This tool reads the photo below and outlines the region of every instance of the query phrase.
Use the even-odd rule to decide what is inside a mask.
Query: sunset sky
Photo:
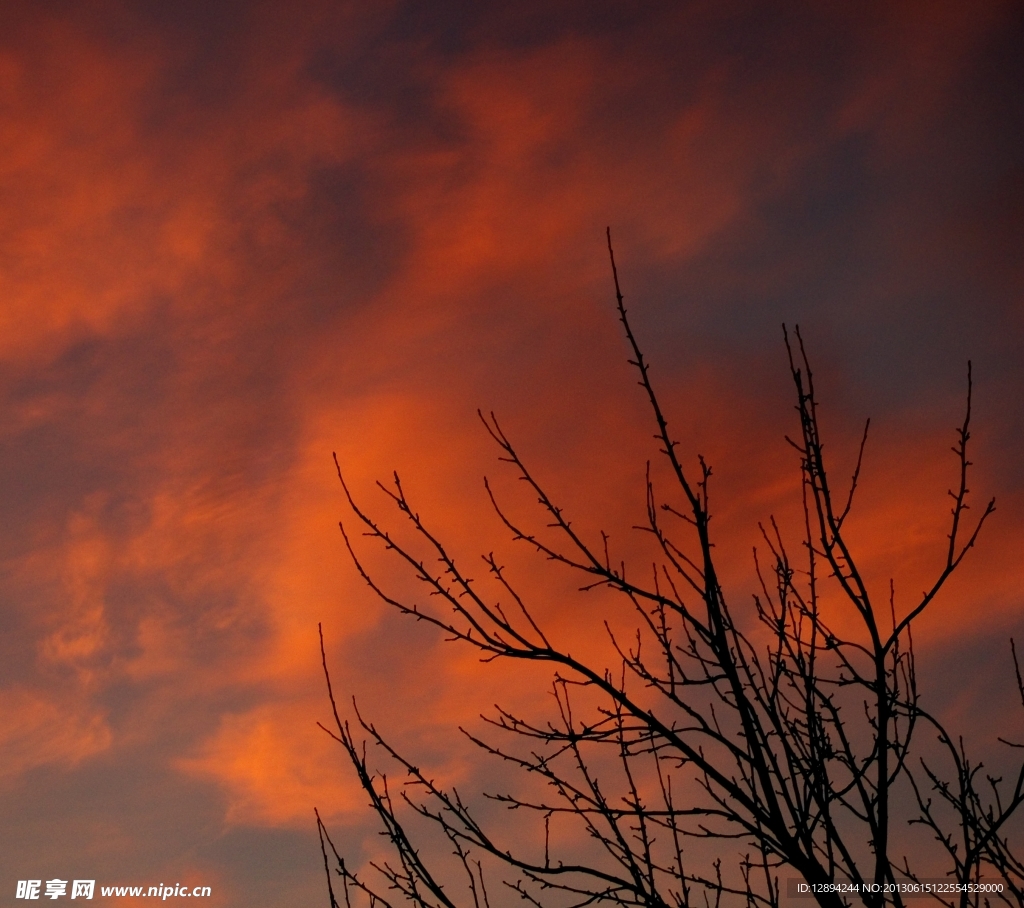
[[[757,521],[793,514],[799,463],[783,437],[797,430],[780,325],[799,323],[816,368],[829,453],[846,476],[865,418],[873,419],[855,535],[871,578],[910,600],[940,565],[956,463],[949,450],[963,412],[968,358],[974,367],[974,513],[994,494],[998,510],[957,579],[920,626],[921,672],[929,704],[984,750],[998,734],[1024,733],[1007,638],[1024,638],[1024,13],[1020,2],[522,2],[93,2],[5,0],[0,6],[0,906],[13,903],[17,879],[96,879],[104,883],[211,885],[216,905],[262,908],[326,904],[314,805],[355,860],[377,847],[373,825],[339,750],[315,724],[330,715],[318,658],[317,622],[323,622],[335,687],[444,778],[485,789],[487,771],[445,748],[456,724],[470,725],[497,700],[542,704],[543,693],[385,611],[351,567],[336,524],[347,515],[331,454],[366,507],[392,520],[373,482],[397,469],[419,510],[467,563],[507,542],[482,490],[485,473],[524,515],[530,512],[475,415],[492,409],[537,472],[584,526],[630,546],[630,527],[644,518],[644,460],[655,455],[652,425],[626,360],[603,236],[610,225],[626,300],[687,463],[703,453],[714,466],[713,509],[732,602],[748,603]],[[579,618],[571,579],[542,566],[523,582],[554,593],[537,601],[537,616],[582,647],[603,630]]]

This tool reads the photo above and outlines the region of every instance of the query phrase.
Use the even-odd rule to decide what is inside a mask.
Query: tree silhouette
[[[953,448],[958,467],[944,561],[932,584],[906,613],[898,614],[891,586],[881,605],[869,589],[844,530],[853,505],[869,428],[866,424],[851,482],[838,494],[825,467],[813,377],[799,329],[784,335],[800,430],[789,442],[799,454],[804,522],[800,552],[790,552],[774,519],[761,529],[765,553],[754,557],[760,586],[750,608],[732,609],[719,578],[709,513],[709,466],[699,457],[695,473],[684,467],[623,303],[609,235],[618,314],[674,485],[668,498],[657,492],[648,466],[645,528],[659,553],[648,583],[611,558],[605,534],[597,546],[583,537],[531,472],[493,415],[480,417],[504,460],[537,499],[546,530],[535,531],[513,520],[486,485],[492,505],[514,539],[577,575],[581,588],[608,587],[628,600],[638,629],[627,643],[605,626],[620,663],[613,669],[575,657],[545,633],[542,616],[526,602],[493,554],[483,557],[501,598],[485,597],[411,505],[397,473],[383,490],[424,549],[404,545],[355,501],[339,467],[338,474],[357,526],[391,553],[430,595],[421,600],[394,596],[365,567],[343,522],[342,535],[357,570],[376,595],[401,613],[438,628],[449,641],[477,650],[483,658],[551,664],[557,716],[540,722],[500,709],[488,720],[497,742],[464,732],[483,753],[524,776],[521,789],[487,797],[537,819],[533,844],[479,818],[479,806],[440,786],[355,711],[361,730],[398,769],[403,784],[372,768],[365,744],[339,712],[323,658],[335,727],[327,730],[343,747],[390,843],[392,857],[356,871],[340,856],[317,813],[332,907],[339,904],[332,876],[346,905],[361,897],[387,908],[405,901],[424,908],[488,907],[512,894],[539,908],[578,908],[599,902],[651,908],[736,904],[772,906],[801,891],[828,908],[859,902],[873,908],[925,894],[949,905],[1024,904],[1024,865],[1011,853],[1009,820],[1024,800],[1024,764],[1008,786],[990,775],[920,702],[911,630],[974,545],[995,504],[990,500],[976,521],[967,522],[971,397],[969,365],[966,413]],[[909,824],[924,827],[933,852],[910,857],[901,840]],[[424,824],[441,834],[448,856],[422,841]],[[843,633],[829,622],[845,602]]]

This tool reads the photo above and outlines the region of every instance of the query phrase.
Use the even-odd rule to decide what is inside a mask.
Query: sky
[[[347,515],[331,452],[362,503],[389,514],[373,483],[397,470],[420,511],[465,560],[508,544],[483,492],[483,475],[530,514],[475,414],[491,410],[550,489],[590,532],[603,527],[628,550],[643,509],[643,469],[656,447],[616,317],[604,232],[610,226],[627,304],[685,458],[704,454],[716,470],[712,502],[727,582],[737,603],[753,592],[750,553],[759,519],[792,516],[799,466],[783,436],[797,429],[780,325],[800,324],[817,376],[829,451],[846,473],[866,417],[873,422],[854,534],[870,576],[910,599],[941,562],[955,461],[949,450],[965,404],[967,360],[973,362],[975,505],[995,495],[998,509],[955,581],[922,622],[918,646],[930,704],[983,749],[1024,724],[1014,693],[1008,637],[1024,638],[1024,104],[1024,10],[1018,2],[794,3],[419,2],[7,2],[0,9],[0,901],[12,904],[17,879],[96,879],[102,883],[211,885],[213,905],[265,907],[326,904],[314,806],[357,860],[376,848],[372,820],[338,749],[315,724],[329,718],[316,632],[322,621],[335,687],[444,778],[486,787],[486,771],[445,742],[502,698],[542,708],[543,684],[487,667],[376,602],[349,562],[336,523]],[[571,579],[513,556],[547,623],[584,647],[602,630],[581,619]],[[406,582],[368,550],[369,563],[400,587]]]

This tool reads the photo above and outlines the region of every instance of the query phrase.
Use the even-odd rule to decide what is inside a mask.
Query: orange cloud
[[[11,688],[0,691],[0,750],[4,755],[0,778],[5,785],[11,785],[26,773],[39,767],[54,764],[65,767],[73,766],[85,759],[106,751],[111,745],[112,736],[104,717],[72,695],[59,699],[43,697],[26,689]]]
[[[615,552],[639,566],[651,557],[642,535],[644,462],[658,453],[613,314],[602,231],[612,224],[625,294],[687,463],[703,453],[714,466],[715,532],[734,609],[748,607],[758,522],[775,513],[792,539],[800,528],[797,463],[782,434],[793,429],[778,321],[804,320],[819,369],[837,475],[849,473],[862,417],[876,417],[854,530],[874,589],[910,599],[933,571],[942,540],[960,394],[937,384],[969,339],[999,374],[985,394],[1012,400],[1019,385],[1011,331],[993,306],[965,316],[943,273],[920,289],[937,253],[965,283],[971,267],[943,251],[964,234],[954,206],[929,208],[939,182],[900,194],[940,152],[982,50],[1006,20],[1006,4],[870,15],[837,10],[783,24],[726,23],[711,9],[652,10],[613,29],[599,23],[504,40],[472,15],[455,43],[402,30],[406,9],[248,6],[235,24],[165,20],[110,3],[108,27],[82,14],[27,15],[0,47],[0,97],[7,138],[0,152],[0,377],[3,495],[10,512],[0,563],[11,644],[0,705],[5,783],[13,789],[44,765],[80,796],[111,765],[142,804],[147,789],[206,818],[175,833],[180,844],[307,830],[313,804],[345,823],[364,809],[335,747],[314,725],[328,715],[315,629],[322,620],[340,702],[350,693],[402,744],[426,752],[441,779],[478,781],[483,772],[450,733],[496,702],[531,711],[547,708],[547,679],[494,667],[387,612],[349,566],[335,523],[347,515],[329,456],[335,450],[358,499],[389,522],[387,502],[371,485],[398,469],[415,504],[468,568],[496,549],[548,628],[597,660],[614,660],[596,614],[629,623],[619,602],[575,595],[575,579],[510,543],[482,493],[485,472],[515,515],[536,522],[537,510],[502,468],[474,413],[494,409],[525,458],[591,539],[608,529]],[[1019,615],[1020,480],[991,437],[1018,437],[1013,415],[990,410],[994,436],[979,432],[977,495],[1000,497],[998,521],[924,626],[922,645],[940,648],[968,634],[1014,627]],[[371,568],[403,594],[416,585],[357,538]],[[129,843],[127,820],[84,802],[82,816],[100,817]],[[985,279],[1011,300],[1020,288],[993,266]],[[971,222],[975,250],[989,237],[984,208]],[[238,868],[223,871],[224,886],[244,890]]]

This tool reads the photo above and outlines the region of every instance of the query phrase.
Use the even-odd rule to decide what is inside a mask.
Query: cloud
[[[6,787],[18,781],[27,773],[40,767],[56,764],[61,767],[73,767],[82,761],[105,751],[110,747],[112,736],[104,716],[76,698],[48,699],[26,689],[10,688],[0,691],[0,750],[5,754],[0,777]]]
[[[175,762],[175,767],[187,774],[214,779],[225,788],[227,797],[226,822],[243,825],[308,828],[314,805],[319,805],[322,817],[350,814],[362,805],[363,797],[355,779],[338,771],[339,761],[337,746],[313,723],[308,701],[268,703],[244,714],[224,716],[215,735],[205,742],[199,755],[179,758]],[[296,722],[296,715],[307,714],[308,722]]]
[[[0,96],[8,139],[0,153],[0,491],[9,508],[0,535],[5,785],[26,790],[43,765],[72,790],[102,762],[129,803],[186,804],[198,817],[175,828],[180,853],[246,841],[296,843],[316,803],[347,825],[363,803],[315,720],[327,717],[315,628],[323,620],[336,686],[450,780],[477,779],[479,770],[450,734],[493,702],[544,710],[547,680],[490,667],[384,610],[349,565],[335,524],[348,516],[329,455],[335,451],[358,500],[390,521],[372,482],[398,469],[416,506],[468,567],[494,547],[550,627],[599,660],[611,657],[603,631],[581,630],[582,615],[622,611],[509,543],[482,492],[485,472],[517,518],[538,519],[520,484],[503,473],[475,412],[494,410],[526,459],[591,539],[604,527],[621,556],[641,563],[644,461],[658,455],[613,312],[603,229],[612,225],[623,288],[687,463],[703,453],[714,466],[715,530],[733,602],[748,602],[757,522],[775,513],[790,533],[799,528],[796,461],[783,439],[792,405],[777,324],[800,320],[813,347],[838,476],[848,473],[864,416],[875,418],[855,525],[874,589],[911,596],[934,570],[946,523],[943,495],[951,480],[950,433],[962,407],[961,361],[973,355],[978,375],[977,498],[997,493],[1000,524],[971,557],[922,641],[940,647],[964,635],[1017,624],[1020,475],[1016,462],[1020,278],[1009,114],[963,118],[1017,97],[982,64],[1010,23],[1009,4],[857,10],[798,5],[768,21],[736,6],[654,6],[638,12],[558,4],[502,12],[453,2],[425,18],[407,6],[229,4],[224,10],[107,3],[103,13],[23,10],[0,41]],[[83,801],[83,815],[159,852],[157,828]],[[241,845],[227,874],[248,900],[271,897],[239,882],[260,854]],[[416,585],[356,539],[371,568],[403,594]]]

